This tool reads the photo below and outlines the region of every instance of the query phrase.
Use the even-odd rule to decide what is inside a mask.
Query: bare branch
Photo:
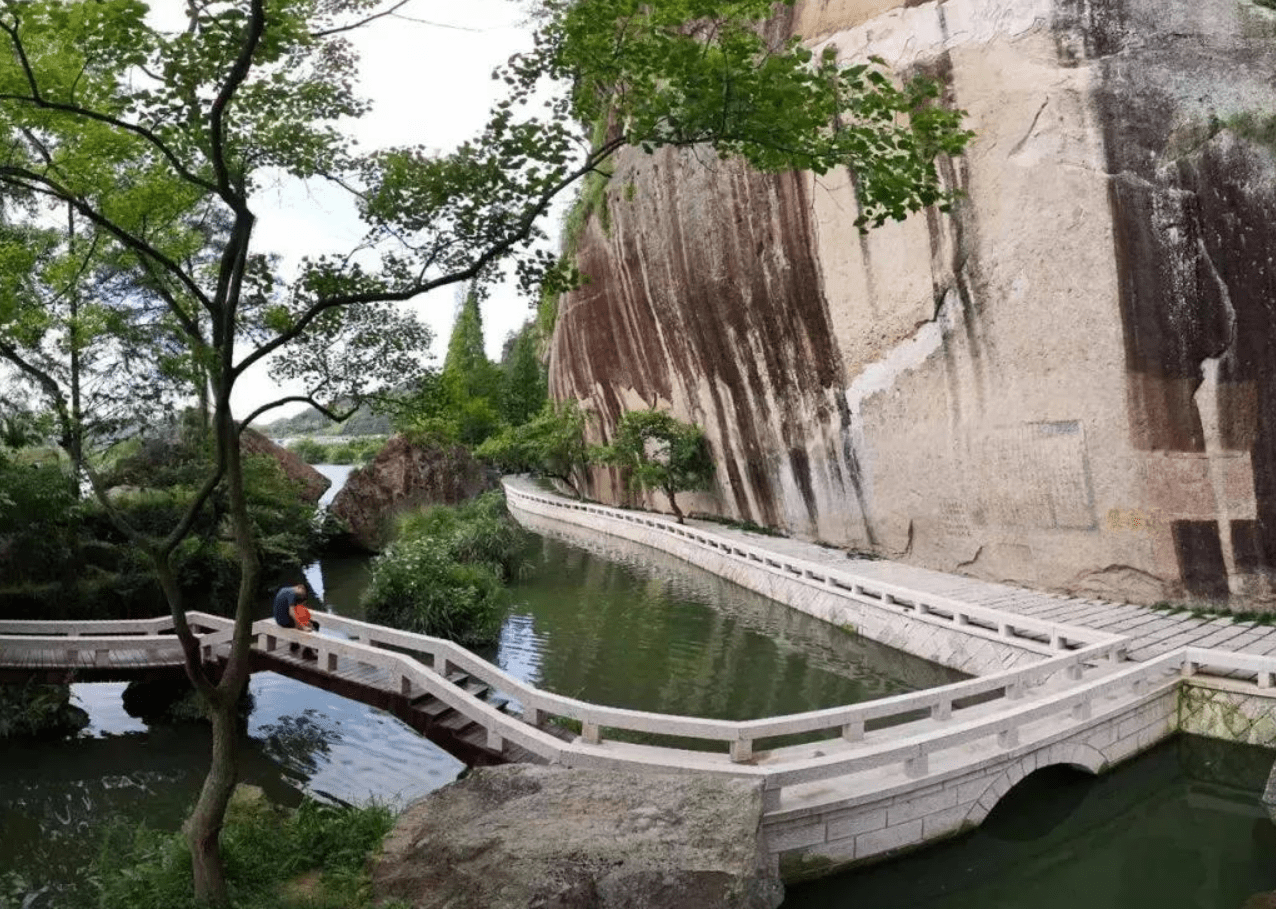
[[[246,211],[246,201],[242,195],[242,187],[237,191],[231,186],[225,146],[225,118],[228,107],[250,72],[255,54],[266,27],[266,20],[263,0],[252,0],[248,29],[235,62],[211,107],[210,114],[211,163],[216,174],[217,193],[238,213]]]
[[[342,295],[318,301],[305,311],[290,328],[271,341],[260,346],[233,368],[236,378],[253,365],[300,336],[316,318],[331,309],[374,302],[402,302],[437,288],[470,281],[477,277],[490,265],[504,256],[516,245],[530,236],[538,220],[545,212],[555,197],[586,174],[595,170],[600,163],[625,144],[625,138],[621,136],[608,141],[593,151],[583,164],[546,189],[524,212],[516,228],[503,239],[494,243],[464,268],[430,280],[422,279],[405,288],[395,291]]]
[[[256,409],[245,418],[239,422],[237,432],[241,434],[250,427],[251,423],[265,413],[271,410],[289,403],[304,403],[309,405],[333,422],[340,422],[350,417],[357,409],[357,405],[346,411],[336,411],[324,405],[310,395],[294,395],[275,400]]]

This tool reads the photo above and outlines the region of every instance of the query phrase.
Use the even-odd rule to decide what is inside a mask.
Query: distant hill
[[[376,435],[385,436],[392,433],[392,427],[387,417],[375,414],[364,404],[358,408],[351,417],[342,422],[333,422],[311,406],[298,414],[255,427],[265,435],[275,438],[299,436],[353,436]]]

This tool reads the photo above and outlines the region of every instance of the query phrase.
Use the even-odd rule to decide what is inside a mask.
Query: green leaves
[[[671,507],[681,523],[683,516],[676,503],[676,492],[706,488],[711,481],[714,471],[714,463],[702,430],[698,427],[681,421],[664,411],[627,411],[620,418],[611,444],[598,450],[596,455],[604,462],[622,468],[631,487],[641,489],[659,489],[667,494]]]
[[[897,86],[880,60],[841,67],[831,47],[817,57],[796,38],[776,40],[767,25],[775,6],[762,2],[697,3],[686,0],[589,0],[577,3],[549,0],[550,20],[540,33],[535,51],[513,59],[504,76],[518,98],[530,97],[540,79],[547,77],[571,84],[570,111],[581,123],[609,123],[610,137],[649,152],[666,145],[710,144],[721,156],[738,155],[763,172],[802,169],[823,173],[843,165],[856,174],[863,225],[876,224],[951,198],[940,185],[933,163],[936,154],[958,154],[971,136],[960,128],[960,113],[941,108],[935,83],[919,77]]]

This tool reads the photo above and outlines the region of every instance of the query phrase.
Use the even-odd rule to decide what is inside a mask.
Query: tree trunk
[[[583,498],[581,493],[569,475],[557,474],[559,475],[550,475],[554,478],[559,479],[567,485],[577,500],[581,500]]]
[[[76,497],[79,498],[82,479],[84,448],[83,414],[81,381],[82,367],[81,357],[82,337],[80,327],[79,287],[77,283],[70,291],[68,340],[70,359],[71,420],[68,453],[71,459],[72,476],[74,477]],[[70,251],[74,254],[76,247],[76,238],[74,209],[68,204],[68,234]]]
[[[195,895],[197,900],[224,907],[228,897],[219,841],[228,803],[237,781],[237,743],[236,706],[248,677],[253,609],[260,573],[252,524],[248,513],[237,427],[230,411],[229,389],[219,390],[214,414],[217,439],[226,469],[226,485],[232,529],[240,565],[240,579],[235,617],[235,630],[230,655],[221,678],[213,691],[206,694],[205,703],[213,729],[211,764],[199,799],[183,828],[191,851]]]
[[[217,906],[225,906],[229,900],[220,851],[220,836],[228,803],[237,782],[236,738],[237,734],[236,697],[225,697],[226,692],[218,691],[219,696],[205,704],[212,727],[212,761],[197,803],[182,827],[191,853],[195,899]]]
[[[676,492],[670,488],[666,488],[665,490],[672,510],[676,517],[677,521],[680,525],[685,523],[683,514],[676,502]]]

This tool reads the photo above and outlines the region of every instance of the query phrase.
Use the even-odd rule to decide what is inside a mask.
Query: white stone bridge
[[[855,632],[975,674],[975,678],[944,687],[802,714],[738,722],[656,714],[592,704],[532,687],[450,642],[327,614],[322,637],[279,628],[269,619],[254,625],[254,669],[270,668],[395,711],[419,728],[465,736],[478,761],[534,760],[563,766],[710,774],[755,780],[762,790],[765,839],[787,880],[798,879],[938,839],[979,824],[1010,788],[1036,769],[1063,764],[1096,774],[1181,730],[1271,745],[1276,739],[1272,696],[1276,657],[1252,651],[1264,640],[1276,651],[1276,629],[1227,623],[1228,641],[1246,641],[1251,650],[1200,647],[1222,636],[1223,624],[1142,609],[1054,598],[885,563],[851,561],[840,553],[710,525],[680,526],[665,517],[576,503],[512,480],[506,486],[511,508],[519,520],[614,534],[654,546]],[[0,673],[127,674],[179,666],[182,656],[168,619],[102,623],[0,622]],[[1151,632],[1134,635],[1027,613],[1045,602],[1069,614],[1154,626],[1162,644],[1192,632],[1194,639],[1149,655]],[[217,659],[228,650],[230,621],[193,613],[206,658]],[[315,647],[319,659],[305,661],[280,644],[294,641]],[[1158,616],[1185,628],[1166,634]],[[677,746],[698,739],[704,751]]]

